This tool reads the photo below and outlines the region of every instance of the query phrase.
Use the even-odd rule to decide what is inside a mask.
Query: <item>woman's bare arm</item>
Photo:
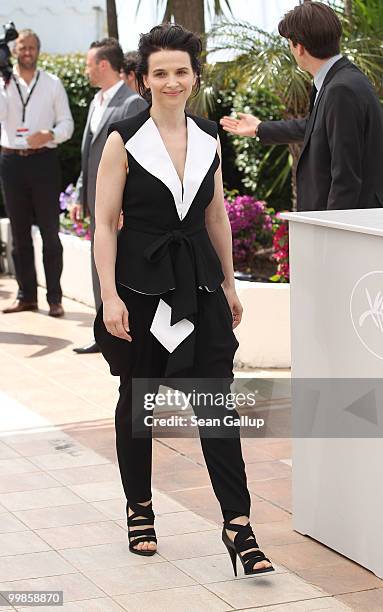
[[[213,198],[205,212],[205,218],[207,230],[212,243],[220,260],[225,278],[222,286],[224,290],[230,306],[233,313],[234,323],[233,327],[236,327],[240,322],[242,315],[242,307],[236,294],[233,265],[232,252],[232,235],[230,223],[224,203],[223,183],[221,165],[221,163],[215,174],[215,188]],[[221,149],[219,139],[218,140],[218,153],[221,159]]]
[[[122,198],[128,169],[126,153],[122,139],[118,132],[112,132],[106,142],[99,165],[96,186],[96,198],[95,211],[96,223],[94,243],[94,258],[100,282],[104,313],[103,313],[105,325],[111,334],[130,340],[127,309],[117,293],[115,281],[115,268],[117,244],[117,232],[122,202]]]

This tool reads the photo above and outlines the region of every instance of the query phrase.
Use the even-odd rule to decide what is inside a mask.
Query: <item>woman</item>
[[[152,555],[157,551],[151,495],[152,431],[141,437],[133,435],[132,397],[133,379],[148,379],[171,376],[205,379],[232,380],[233,357],[238,345],[233,330],[241,321],[242,308],[235,290],[232,257],[231,230],[224,204],[219,141],[215,122],[189,115],[185,110],[187,99],[199,89],[201,41],[179,25],[163,24],[140,37],[137,77],[140,93],[149,100],[150,106],[135,117],[113,124],[102,155],[97,179],[95,252],[103,303],[97,314],[94,327],[96,340],[114,375],[120,375],[119,399],[116,410],[116,446],[122,481],[127,500],[127,519],[130,551],[142,555]],[[249,523],[250,501],[238,429],[231,437],[201,437],[201,444],[214,490],[221,506],[224,520],[222,537],[231,557],[235,574],[238,554],[246,575],[274,571],[271,563],[259,549]],[[121,202],[125,224],[116,238]],[[193,405],[194,411],[201,415],[201,409]]]

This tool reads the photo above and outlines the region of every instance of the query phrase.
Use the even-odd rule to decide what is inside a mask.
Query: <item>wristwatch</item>
[[[55,137],[55,133],[53,129],[50,129],[48,130],[51,135],[52,135],[54,141]]]

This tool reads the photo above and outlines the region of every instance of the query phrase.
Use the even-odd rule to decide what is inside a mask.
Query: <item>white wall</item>
[[[38,34],[42,42],[42,51],[53,53],[64,53],[80,51],[86,51],[92,41],[106,35],[106,23],[105,0],[0,0],[0,25],[4,24],[9,21],[14,21],[17,29],[31,28]]]

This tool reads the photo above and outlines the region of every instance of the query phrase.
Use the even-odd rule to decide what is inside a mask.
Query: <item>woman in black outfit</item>
[[[143,555],[152,555],[157,551],[151,495],[152,431],[141,437],[133,435],[132,380],[138,378],[149,379],[167,377],[222,380],[221,388],[230,391],[234,354],[238,346],[233,330],[241,321],[242,308],[235,290],[232,257],[231,229],[224,205],[219,142],[216,123],[184,112],[189,95],[199,89],[201,41],[194,35],[174,23],[155,27],[140,39],[137,78],[141,92],[151,104],[148,108],[134,117],[112,124],[100,163],[97,181],[95,255],[103,301],[94,323],[95,338],[114,375],[120,376],[119,399],[116,410],[116,446],[122,481],[127,500],[127,516],[130,551]],[[201,444],[214,491],[219,501],[224,519],[222,537],[231,557],[235,573],[237,554],[243,563],[245,574],[273,571],[271,563],[259,549],[249,523],[250,501],[241,449],[239,427],[229,436],[201,437]],[[116,233],[121,205],[124,217],[123,229]],[[196,416],[211,416],[195,405]],[[219,407],[221,418],[225,408]]]

